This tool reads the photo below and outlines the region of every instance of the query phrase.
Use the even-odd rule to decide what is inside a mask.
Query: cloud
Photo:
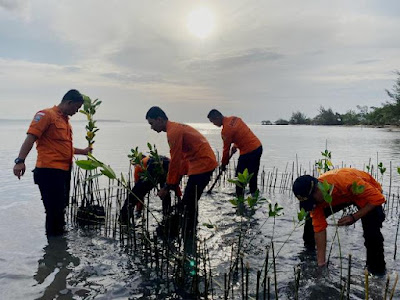
[[[24,21],[29,21],[31,16],[30,17],[31,9],[31,5],[29,0],[0,0],[0,10],[2,8],[6,10],[14,13],[21,17]]]
[[[184,64],[189,68],[187,69],[196,70],[219,69],[227,70],[228,69],[241,67],[253,64],[261,63],[278,60],[284,57],[284,55],[273,51],[268,49],[259,49],[248,49],[244,51],[240,52],[232,53],[220,53],[209,58],[203,59],[194,59]]]
[[[29,1],[27,0],[0,0],[0,7],[2,7],[5,9],[13,11],[17,11],[27,9],[27,8],[29,5]]]

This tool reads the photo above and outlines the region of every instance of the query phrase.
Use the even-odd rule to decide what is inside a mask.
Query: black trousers
[[[33,170],[34,176],[34,181],[39,187],[46,214],[46,221],[45,226],[47,235],[50,236],[62,235],[64,231],[65,219],[65,208],[68,206],[71,175],[71,171],[66,171],[58,169],[46,168],[36,168]]]
[[[378,206],[372,211],[366,215],[361,219],[363,230],[364,244],[366,248],[367,255],[366,256],[366,262],[369,272],[377,274],[384,273],[386,269],[386,265],[384,257],[384,244],[383,246],[384,239],[381,232],[382,224],[385,218],[385,215],[383,211],[382,206]],[[314,233],[312,223],[312,219],[308,218],[305,223],[303,238],[304,242],[307,247],[315,247]],[[353,204],[345,204],[339,206],[333,207],[333,211],[336,212]],[[326,218],[332,214],[329,207],[324,209],[324,211]]]
[[[262,146],[261,146],[249,153],[239,156],[238,163],[235,175],[238,176],[238,173],[242,173],[247,167],[249,174],[253,173],[253,177],[251,179],[249,184],[251,194],[255,193],[257,189],[257,184],[260,161],[263,150]],[[244,194],[244,189],[240,188],[241,187],[236,186],[236,195],[238,196]]]
[[[209,182],[213,171],[208,172],[194,175],[190,175],[186,186],[182,200],[182,203],[184,207],[184,224],[183,229],[187,237],[193,236],[197,225],[198,209],[198,202],[205,188]]]

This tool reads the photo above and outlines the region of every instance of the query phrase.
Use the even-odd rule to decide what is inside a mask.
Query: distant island
[[[303,113],[299,111],[293,112],[291,117],[289,120],[281,119],[276,120],[274,123],[268,120],[261,121],[262,125],[324,125],[360,125],[383,126],[387,125],[396,126],[400,126],[400,71],[396,71],[398,77],[392,89],[393,90],[385,90],[390,100],[383,103],[381,107],[371,107],[358,105],[356,106],[357,110],[350,110],[343,114],[334,111],[330,108],[326,109],[321,106],[317,115],[313,118],[309,118]]]

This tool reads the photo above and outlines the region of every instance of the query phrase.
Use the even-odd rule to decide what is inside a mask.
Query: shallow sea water
[[[165,282],[158,281],[155,275],[145,267],[138,257],[130,254],[117,240],[103,235],[101,231],[84,229],[71,226],[65,237],[47,241],[44,231],[44,211],[39,192],[33,181],[31,171],[34,167],[36,154],[34,149],[27,160],[28,171],[20,181],[12,173],[13,161],[24,138],[29,121],[0,121],[0,138],[3,142],[0,149],[0,299],[166,299],[185,298],[185,296],[166,293]],[[261,163],[267,173],[277,166],[279,172],[290,171],[293,167],[308,171],[327,144],[332,154],[332,162],[338,166],[352,166],[362,169],[370,163],[376,166],[381,160],[388,169],[383,178],[383,186],[387,193],[389,184],[389,162],[392,161],[392,192],[398,193],[399,179],[397,168],[400,164],[400,132],[376,128],[348,127],[288,126],[271,126],[251,125],[252,129],[262,141],[264,149]],[[284,215],[277,217],[273,237],[276,252],[283,246],[277,257],[279,299],[294,299],[294,267],[300,265],[302,272],[300,283],[300,299],[338,299],[340,294],[339,279],[340,271],[337,245],[333,247],[330,269],[320,274],[316,267],[314,255],[304,250],[301,237],[303,228],[298,228],[289,238],[297,213],[297,202],[289,192],[280,193],[278,189],[270,193],[264,192],[263,196],[284,207]],[[223,275],[229,263],[231,243],[238,225],[238,218],[228,200],[232,198],[234,188],[217,186],[211,195],[204,194],[199,204],[199,223],[213,223],[216,229],[200,226],[199,235],[201,239],[206,239],[216,280],[223,282]],[[100,131],[96,139],[94,154],[99,159],[111,165],[117,173],[127,173],[129,163],[127,157],[131,148],[138,146],[140,150],[145,151],[147,142],[156,144],[161,154],[168,154],[165,133],[158,134],[151,130],[148,124],[120,122],[99,122]],[[352,272],[351,299],[364,299],[364,276],[365,250],[363,244],[361,222],[353,226],[339,230],[344,258],[344,276],[347,269],[347,254],[352,253]],[[255,283],[256,270],[260,269],[264,261],[266,245],[270,243],[273,230],[273,219],[269,219],[261,228],[269,208],[265,205],[256,211],[249,222],[248,238],[253,240],[246,253],[246,259],[252,269],[250,281]],[[388,215],[382,230],[384,236],[387,267],[393,284],[395,272],[400,270],[398,260],[393,260],[397,221],[397,217]],[[214,149],[221,151],[220,129],[210,124],[191,124],[205,135]],[[386,279],[370,278],[370,299],[381,299]],[[85,147],[84,122],[73,122],[75,147]],[[151,197],[152,208],[159,209],[160,201],[155,197]],[[334,227],[328,227],[328,239],[333,239]],[[395,298],[400,298],[400,293],[396,290]]]

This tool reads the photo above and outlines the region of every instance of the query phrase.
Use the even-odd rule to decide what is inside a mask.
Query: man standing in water
[[[166,184],[157,194],[162,198],[166,197],[169,190],[176,190],[182,174],[182,170],[186,170],[186,173],[189,177],[182,200],[182,204],[184,207],[184,232],[187,232],[185,238],[192,238],[197,225],[198,203],[204,189],[209,182],[213,171],[218,165],[214,153],[205,137],[195,129],[187,125],[169,121],[164,111],[156,106],[152,106],[146,114],[146,118],[152,129],[157,132],[166,132],[171,156],[167,177]]]
[[[233,116],[227,117],[223,116],[222,113],[215,109],[212,109],[207,116],[211,123],[218,127],[222,127],[221,135],[223,140],[223,155],[221,163],[221,171],[225,171],[225,170],[230,158],[230,153],[232,154],[236,152],[237,148],[240,150],[240,154],[236,170],[236,176],[247,168],[250,175],[253,174],[249,184],[251,193],[254,194],[257,189],[257,182],[260,160],[263,150],[262,145],[260,141],[246,124],[242,120],[241,118]],[[237,196],[244,194],[244,189],[236,185],[236,192]]]
[[[21,147],[18,157],[15,159],[14,174],[20,179],[24,174],[26,169],[25,160],[36,141],[37,157],[36,167],[33,172],[34,174],[34,182],[39,186],[46,214],[46,232],[48,236],[63,235],[65,222],[64,217],[65,209],[68,204],[71,173],[72,159],[74,154],[78,154],[87,155],[91,150],[90,146],[84,149],[73,148],[72,139],[72,129],[69,121],[69,117],[75,114],[83,104],[83,96],[76,90],[70,90],[63,97],[61,103],[54,107],[42,110],[36,113],[27,132],[27,136]]]
[[[343,168],[329,171],[320,176],[318,179],[309,175],[304,175],[297,178],[293,185],[293,192],[300,202],[300,207],[307,211],[311,211],[311,219],[306,221],[305,230],[303,237],[308,244],[313,244],[312,232],[308,232],[313,229],[317,251],[317,258],[318,266],[323,267],[326,263],[326,233],[327,223],[326,218],[331,214],[329,205],[324,199],[323,193],[317,184],[326,182],[333,187],[331,192],[332,200],[332,210],[336,212],[351,205],[357,206],[358,210],[356,213],[345,216],[338,220],[338,226],[348,226],[353,224],[361,218],[367,254],[366,264],[369,272],[373,274],[380,275],[386,272],[384,255],[383,238],[380,229],[385,218],[382,206],[385,201],[382,191],[381,185],[369,174],[365,172],[350,168]]]

